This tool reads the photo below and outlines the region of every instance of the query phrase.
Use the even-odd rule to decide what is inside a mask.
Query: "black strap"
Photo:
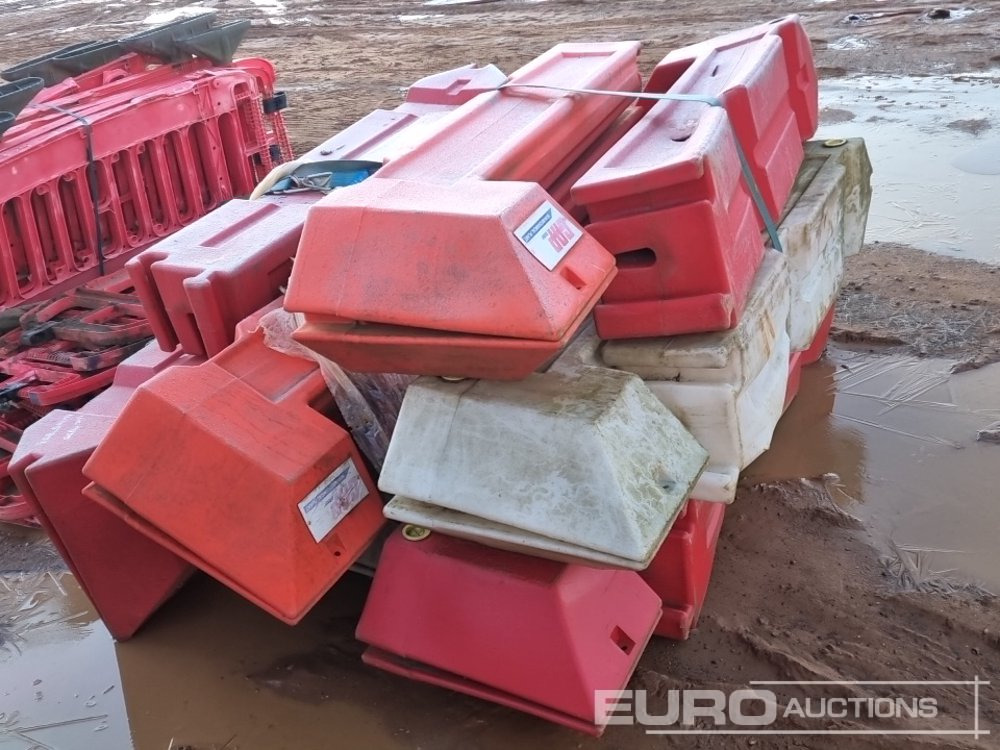
[[[47,109],[53,110],[74,118],[82,124],[85,135],[85,148],[87,163],[87,175],[89,192],[93,207],[95,227],[95,247],[98,264],[99,276],[105,276],[105,261],[100,221],[97,169],[97,165],[94,155],[92,125],[86,117],[70,110],[54,105],[40,105]]]

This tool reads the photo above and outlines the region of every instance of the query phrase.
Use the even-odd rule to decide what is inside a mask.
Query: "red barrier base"
[[[678,640],[686,640],[697,623],[706,595],[726,507],[724,503],[701,501],[691,499],[681,517],[675,523],[650,566],[639,574],[663,601],[663,616],[655,630],[656,635]]]
[[[635,572],[570,565],[500,550],[434,533],[415,542],[405,538],[406,526],[387,540],[357,631],[357,638],[373,647],[364,656],[366,662],[395,673],[502,704],[592,734],[601,734],[606,719],[595,709],[595,690],[623,690],[660,617],[660,600]]]
[[[802,366],[807,366],[816,362],[822,358],[828,343],[829,334],[831,329],[835,314],[835,304],[829,311],[818,329],[816,334],[808,349],[801,352],[801,362]]]
[[[357,372],[396,372],[402,374],[430,374],[499,380],[517,380],[525,378],[558,354],[575,334],[577,325],[559,341],[544,341],[454,333],[424,329],[368,324],[327,324],[307,322],[292,334],[294,339],[345,368]]]
[[[194,573],[194,568],[167,550],[137,532],[113,514],[83,496],[82,489],[87,482],[82,473],[83,466],[114,420],[112,416],[55,411],[26,430],[10,469],[41,523],[113,636],[118,640],[128,639]]]
[[[516,695],[497,690],[488,686],[424,664],[403,658],[374,647],[369,647],[362,655],[362,661],[366,664],[409,679],[448,689],[533,715],[544,719],[591,735],[598,736],[603,733],[603,728],[574,716],[549,709],[545,706],[529,702]]]

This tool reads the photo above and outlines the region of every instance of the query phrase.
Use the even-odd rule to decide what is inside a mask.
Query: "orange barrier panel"
[[[581,96],[536,89],[516,88],[484,93],[438,121],[430,134],[362,184],[326,197],[310,213],[286,294],[286,309],[306,314],[296,339],[351,370],[519,379],[537,368],[571,336],[611,278],[612,259],[541,188],[513,181],[533,182],[545,188],[568,170],[629,104],[628,98]],[[510,77],[509,83],[634,91],[639,85],[636,43],[558,45]]]
[[[352,564],[384,525],[381,499],[349,434],[335,422],[336,408],[316,363],[278,353],[265,345],[262,330],[243,337],[209,361],[196,367],[169,370],[138,388],[122,414],[85,466],[84,474],[94,481],[84,492],[125,521],[287,623],[296,623]]]

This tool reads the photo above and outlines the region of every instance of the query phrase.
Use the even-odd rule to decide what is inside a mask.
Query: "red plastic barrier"
[[[244,318],[279,296],[288,278],[308,208],[308,204],[234,200],[142,253],[126,265],[162,349],[172,350],[179,344],[182,350],[190,354],[213,356],[233,342],[236,325]]]
[[[384,524],[381,499],[349,434],[331,419],[337,410],[316,363],[280,354],[265,345],[262,331],[241,338],[210,361],[192,368],[172,368],[138,388],[83,470],[94,481],[84,492],[147,536],[194,564],[285,622],[296,623],[360,555]]]
[[[450,109],[469,101],[480,94],[493,91],[508,79],[497,67],[492,65],[480,66],[472,64],[424,77],[409,86],[403,108],[409,105],[427,105],[442,106]]]
[[[724,503],[710,502],[691,499],[682,514],[675,522],[662,546],[650,566],[639,574],[663,601],[663,615],[654,632],[658,635],[677,640],[685,640],[696,625],[705,599],[714,561],[716,548],[726,507]]]
[[[54,105],[86,119],[91,130],[97,182],[100,243],[106,272],[117,269],[135,252],[236,195],[247,194],[278,160],[288,157],[287,139],[280,113],[262,114],[260,103],[270,97],[275,73],[266,61],[248,59],[228,68],[187,69],[161,65],[156,71],[119,79],[78,93],[62,89],[63,96],[29,106],[16,125],[8,131],[0,145],[0,301],[2,307],[59,293],[98,275],[99,266],[93,203],[90,194],[84,125],[72,115],[52,109]]]
[[[82,491],[87,482],[81,471],[92,452],[113,424],[114,416],[96,413],[85,406],[82,412],[54,411],[25,431],[10,469],[24,496],[111,633],[118,640],[128,639],[190,576],[195,569],[177,556],[137,532],[115,515],[83,496]]]
[[[0,523],[8,523],[30,527],[36,527],[40,525],[33,508],[24,497],[11,476],[10,461],[22,434],[19,424],[8,421],[8,415],[4,414],[3,422],[0,422]]]
[[[804,39],[809,52],[808,41],[797,19],[785,20],[783,25],[758,27],[717,38],[671,52],[658,65],[645,90],[657,93],[695,94],[718,97],[725,106],[732,126],[743,148],[769,211],[776,220],[785,205],[803,158],[802,142],[813,135],[800,133],[800,122],[814,116],[818,92],[814,72],[812,80],[812,106],[798,114],[793,107],[803,103],[802,92],[792,88],[789,75],[800,72],[789,70],[783,35],[773,34],[783,27],[792,45],[796,44],[796,31]],[[680,120],[689,119],[694,121],[707,105],[698,103],[666,101],[657,103],[652,109],[662,113],[672,109]],[[811,53],[807,59],[811,67]]]
[[[9,377],[0,383],[0,388],[5,391],[16,390],[20,399],[36,407],[56,406],[93,393],[111,384],[114,376],[114,367],[89,374],[83,374],[70,367],[49,363],[44,365],[21,360],[9,361],[0,362],[0,371]]]
[[[798,125],[801,140],[805,141],[813,136],[818,126],[818,81],[810,41],[798,15],[790,15],[773,21],[733,32],[702,43],[685,48],[684,55],[691,57],[703,53],[710,53],[715,50],[744,45],[767,36],[775,36],[781,40],[786,76],[789,83],[788,97]],[[653,92],[666,92],[684,71],[670,64],[676,58],[672,55],[655,68],[647,84],[646,90]],[[683,52],[679,51],[675,55],[681,56]]]
[[[808,349],[801,352],[801,360],[802,366],[807,366],[816,362],[821,359],[826,349],[835,315],[835,304],[830,309],[821,323],[813,340]]]
[[[117,365],[146,346],[147,340],[140,341],[119,346],[112,345],[101,349],[91,350],[80,350],[72,342],[59,341],[37,347],[27,349],[15,356],[17,360],[29,365],[36,364],[46,367],[52,364],[60,368],[68,367],[77,372],[84,373],[92,373]]]
[[[387,539],[357,631],[357,638],[371,646],[363,655],[364,662],[403,676],[505,705],[594,735],[602,733],[606,719],[595,712],[595,690],[623,690],[660,616],[660,600],[635,572],[570,565],[494,549],[435,533],[417,542],[403,537],[410,526]]]
[[[117,417],[122,411],[135,389],[140,385],[171,366],[192,366],[204,362],[203,358],[183,353],[180,349],[165,353],[154,340],[144,344],[142,348],[119,364],[115,370],[113,381],[111,385],[89,401],[82,409],[88,413]]]
[[[789,370],[783,407],[783,411],[787,411],[791,404],[798,395],[801,385],[801,380],[803,364],[802,360],[803,352],[791,352],[789,360]]]
[[[373,177],[340,194],[336,212],[310,213],[285,298],[285,309],[307,312],[294,338],[346,368],[360,372],[393,372],[507,379],[523,378],[565,346],[584,319],[613,274],[613,259],[537,186],[519,182],[466,182],[449,188]],[[543,250],[530,251],[518,238],[519,228],[544,225]],[[330,252],[329,237],[353,237],[355,242],[344,253]],[[446,221],[438,211],[449,205]],[[351,321],[322,312],[331,310]],[[457,256],[470,259],[458,265]]]
[[[738,320],[764,248],[753,203],[742,179],[733,134],[722,110],[709,110],[693,126],[668,118],[658,118],[655,107],[619,141],[573,189],[573,198],[587,209],[591,222],[587,231],[617,256],[618,273],[593,315],[601,338],[630,338],[680,334],[731,328]]]
[[[21,316],[21,326],[28,330],[44,328],[57,338],[83,346],[100,347],[119,346],[133,343],[150,337],[152,332],[142,304],[137,296],[81,288],[58,298],[47,304],[38,306]]]
[[[821,323],[813,340],[808,349],[791,353],[789,364],[789,374],[784,405],[786,411],[799,392],[801,383],[802,369],[806,366],[813,364],[822,358],[827,346],[830,332],[835,315],[835,307],[833,305]]]
[[[306,322],[296,336],[303,344],[353,370],[500,378],[522,378],[551,357],[574,332],[610,279],[611,259],[544,191],[516,180],[547,186],[565,172],[629,105],[626,99],[575,96],[549,90],[511,88],[480,95],[434,125],[432,132],[363,183],[325,197],[310,213],[286,294],[286,309],[305,313]],[[627,90],[637,88],[636,43],[559,45],[511,76],[510,83]],[[350,239],[331,244],[331,237]]]
[[[426,126],[482,93],[494,90],[508,79],[500,70],[493,66],[478,67],[470,65],[428,76],[415,82],[409,88],[404,103],[392,110],[375,110],[300,157],[299,161],[306,163],[327,160],[367,160],[383,162],[390,155],[401,152],[430,131]],[[413,128],[419,121],[422,126]]]
[[[770,26],[756,28],[673,52],[661,64],[646,90],[719,97],[728,115],[703,103],[665,100],[650,106],[644,117],[573,187],[572,198],[586,209],[591,223],[587,230],[617,256],[619,272],[594,314],[602,338],[631,338],[722,330],[732,327],[738,319],[763,250],[761,215],[753,204],[741,172],[735,137],[739,139],[771,216],[779,217],[802,160],[802,131],[815,117],[815,80],[806,36],[794,17]],[[789,73],[796,75],[791,87]]]

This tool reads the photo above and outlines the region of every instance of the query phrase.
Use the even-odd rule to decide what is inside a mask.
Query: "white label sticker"
[[[553,270],[568,252],[584,234],[579,226],[568,217],[552,201],[546,201],[529,216],[515,231],[515,235],[528,251],[549,270]]]
[[[368,489],[358,472],[352,459],[350,458],[327,477],[297,505],[315,541],[320,542],[368,493]]]

